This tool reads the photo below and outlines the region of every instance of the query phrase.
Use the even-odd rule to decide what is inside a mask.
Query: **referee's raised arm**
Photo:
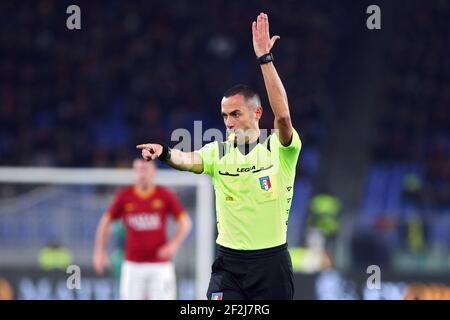
[[[255,21],[253,21],[252,26],[253,44],[255,53],[260,63],[269,100],[275,118],[274,125],[278,132],[280,143],[284,146],[290,145],[292,139],[293,129],[289,109],[287,95],[284,87],[273,63],[273,56],[270,52],[276,41],[281,38],[278,36],[274,36],[270,39],[268,16],[264,13],[260,13]]]

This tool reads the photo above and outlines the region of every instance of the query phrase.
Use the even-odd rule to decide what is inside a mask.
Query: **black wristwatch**
[[[163,149],[161,154],[158,158],[159,160],[163,162],[167,162],[171,157],[171,149],[165,144],[161,144]]]
[[[260,65],[265,64],[271,62],[275,61],[274,60],[274,58],[272,54],[272,53],[269,52],[269,53],[263,55],[257,58],[258,61]]]

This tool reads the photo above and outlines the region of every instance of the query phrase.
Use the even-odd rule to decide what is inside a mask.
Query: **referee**
[[[260,64],[271,108],[274,114],[275,133],[265,136],[259,128],[259,121],[262,115],[262,109],[259,95],[248,87],[243,85],[234,86],[225,93],[221,102],[221,113],[230,136],[228,140],[223,142],[215,141],[194,152],[183,152],[163,144],[146,144],[138,145],[144,159],[149,160],[160,159],[176,169],[211,175],[215,190],[218,237],[216,241],[218,248],[218,254],[213,264],[207,298],[215,300],[229,299],[238,300],[293,299],[294,290],[292,265],[287,248],[287,227],[297,162],[301,147],[301,142],[298,134],[292,126],[286,92],[274,66],[273,57],[270,51],[279,36],[270,38],[268,16],[262,12],[252,24],[253,44],[255,53]]]

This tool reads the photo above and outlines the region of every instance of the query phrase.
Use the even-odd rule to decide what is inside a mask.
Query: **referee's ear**
[[[257,106],[255,110],[255,115],[256,113],[257,120],[260,120],[262,116],[263,112],[263,107],[261,106]]]

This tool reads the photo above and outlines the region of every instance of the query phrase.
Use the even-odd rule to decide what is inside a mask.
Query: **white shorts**
[[[124,261],[122,265],[120,284],[120,300],[176,300],[176,280],[174,266],[172,262],[151,263],[139,263],[127,261]]]

